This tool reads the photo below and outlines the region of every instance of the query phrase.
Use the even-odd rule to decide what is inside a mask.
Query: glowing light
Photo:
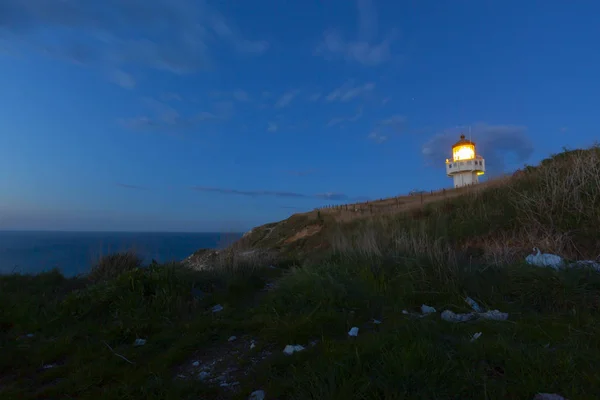
[[[475,150],[474,145],[461,145],[453,148],[453,159],[454,161],[475,159]]]
[[[482,171],[478,171],[480,172],[477,172],[478,177],[479,176],[484,175],[484,172]]]

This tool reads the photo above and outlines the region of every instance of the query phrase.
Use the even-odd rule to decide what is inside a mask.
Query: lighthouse
[[[453,178],[455,188],[476,184],[479,182],[479,177],[485,173],[485,160],[481,156],[476,154],[475,143],[466,139],[462,134],[459,141],[452,146],[452,159],[446,159],[446,171],[448,176]]]

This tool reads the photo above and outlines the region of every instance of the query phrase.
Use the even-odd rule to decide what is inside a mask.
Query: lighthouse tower
[[[452,159],[446,159],[446,171],[448,176],[453,178],[455,188],[476,184],[479,182],[479,176],[485,174],[485,160],[481,156],[476,154],[475,147],[475,143],[466,139],[462,134],[459,141],[452,146]]]

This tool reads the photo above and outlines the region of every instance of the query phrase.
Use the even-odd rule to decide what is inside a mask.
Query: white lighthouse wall
[[[448,176],[458,173],[464,172],[479,171],[485,172],[485,160],[482,158],[477,158],[479,159],[471,160],[452,161],[446,163],[446,171]]]
[[[455,188],[471,185],[476,184],[479,182],[478,176],[476,172],[461,172],[463,173],[458,173],[453,175],[454,185]]]

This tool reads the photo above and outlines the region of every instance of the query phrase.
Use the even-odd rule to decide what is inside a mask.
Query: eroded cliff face
[[[210,249],[200,249],[183,261],[184,265],[196,269],[206,269],[232,263],[242,263],[287,266],[295,264],[299,264],[308,259],[323,256],[330,247],[329,242],[328,228],[324,221],[311,213],[294,215],[285,220],[256,227],[244,234],[242,238],[225,248],[220,250]]]

